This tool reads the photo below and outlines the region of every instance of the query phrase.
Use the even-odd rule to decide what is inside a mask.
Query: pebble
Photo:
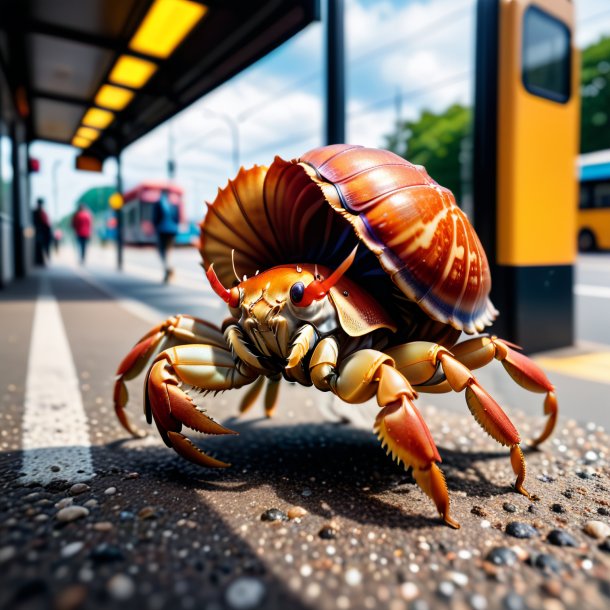
[[[61,509],[72,505],[73,503],[73,498],[71,497],[67,497],[69,498],[64,498],[56,503],[55,506],[57,509]]]
[[[138,517],[143,520],[152,519],[156,519],[158,515],[156,509],[151,506],[144,506],[138,513]],[[124,511],[127,512],[129,511]]]
[[[602,506],[597,508],[597,512],[599,515],[606,516],[610,516],[610,510],[607,508]]]
[[[266,511],[261,515],[260,519],[263,521],[267,521],[271,522],[276,521],[288,521],[289,518],[287,514],[280,510],[276,508],[271,508]]]
[[[506,547],[496,547],[489,552],[485,559],[495,565],[503,565],[512,566],[518,562],[518,558],[516,553],[512,550]]]
[[[488,606],[487,599],[483,595],[479,594],[472,594],[469,599],[470,606],[475,610],[486,610]]]
[[[517,538],[526,539],[538,536],[538,530],[528,523],[518,522],[510,522],[506,527],[506,534]]]
[[[411,601],[416,598],[419,594],[419,590],[416,584],[411,582],[405,582],[400,585],[400,593],[402,598],[407,601]]]
[[[503,607],[507,610],[524,610],[526,607],[523,597],[518,594],[514,592],[510,592],[502,599]]]
[[[97,546],[91,551],[89,555],[92,560],[99,563],[108,563],[124,559],[124,555],[120,548],[113,545],[103,543]]]
[[[16,552],[16,548],[13,546],[6,546],[1,548],[0,549],[0,564],[6,562],[10,560],[15,556]]]
[[[588,535],[594,538],[601,539],[605,538],[610,537],[610,526],[605,523],[601,521],[592,520],[585,523],[583,529]]]
[[[488,516],[488,512],[480,506],[476,505],[472,507],[471,512],[473,514],[477,516],[484,517]]]
[[[509,502],[505,502],[503,505],[503,508],[506,512],[513,513],[517,512],[517,507],[513,504]]]
[[[259,606],[264,598],[266,591],[265,585],[258,579],[251,577],[240,577],[230,584],[225,593],[225,600],[230,607],[239,610],[246,610]]]
[[[96,499],[92,498],[83,503],[83,505],[89,508],[92,508],[98,506],[98,502]]]
[[[574,537],[565,531],[560,529],[555,529],[550,532],[547,537],[547,541],[551,544],[558,546],[567,546],[574,547],[578,546],[578,544]]]
[[[90,486],[84,483],[76,483],[71,486],[68,493],[72,496],[75,496],[83,493],[90,490]]]
[[[56,516],[57,520],[61,522],[70,522],[89,515],[89,510],[82,506],[68,506],[59,510]]]
[[[96,531],[108,531],[112,530],[114,526],[111,522],[105,521],[101,522],[98,522],[94,523],[92,527]]]
[[[53,606],[56,610],[76,610],[80,608],[84,605],[87,595],[87,588],[83,585],[70,585],[58,593],[55,599]]]
[[[362,573],[356,568],[351,568],[346,571],[345,576],[345,580],[348,585],[352,586],[356,586],[362,583]]]
[[[559,513],[565,513],[566,511],[565,507],[559,503],[555,503],[550,506],[552,512]]]
[[[131,511],[121,511],[119,514],[119,519],[122,521],[129,521],[134,519],[135,517],[134,513]]]
[[[554,556],[547,554],[540,554],[532,557],[533,561],[531,561],[532,565],[544,571],[550,571],[558,573],[562,570],[562,565]]]
[[[115,495],[117,492],[117,488],[115,487],[108,487],[104,492],[105,495]]]
[[[77,542],[69,543],[62,547],[61,552],[61,556],[64,558],[68,558],[73,556],[77,554],[81,551],[84,546],[84,542],[78,541]]]
[[[304,497],[308,497],[312,495],[312,493],[311,489],[307,488],[306,488],[302,490],[301,495]]]
[[[598,548],[602,551],[606,552],[610,552],[610,539],[606,539],[605,541],[600,544]]]
[[[112,598],[118,601],[125,601],[132,597],[135,592],[135,584],[131,578],[124,574],[117,574],[110,579],[107,584],[107,589]]]
[[[455,586],[452,582],[448,581],[441,581],[438,586],[437,591],[438,595],[447,599],[452,597],[455,591]]]
[[[292,520],[295,519],[302,518],[308,514],[307,510],[300,506],[295,506],[290,508],[287,512],[288,518]]]
[[[337,532],[336,528],[331,525],[324,525],[318,533],[318,536],[323,539],[335,539],[337,536]]]

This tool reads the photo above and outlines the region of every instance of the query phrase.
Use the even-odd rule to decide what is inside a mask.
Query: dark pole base
[[[500,314],[489,332],[520,345],[528,353],[572,346],[574,339],[573,265],[532,266],[518,267],[497,265],[494,271],[491,299]]]

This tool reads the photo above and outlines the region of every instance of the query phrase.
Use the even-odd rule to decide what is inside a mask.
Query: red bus
[[[163,181],[147,181],[139,184],[134,188],[124,193],[124,203],[122,208],[123,216],[123,234],[124,242],[130,244],[155,244],[157,240],[153,219],[154,206],[160,199],[163,193],[167,193],[170,203],[178,207],[181,226],[184,222],[184,209],[183,198],[184,192],[182,188],[172,183]]]

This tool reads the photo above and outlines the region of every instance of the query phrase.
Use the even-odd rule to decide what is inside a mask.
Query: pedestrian
[[[50,249],[52,234],[51,224],[48,216],[44,208],[44,198],[37,198],[36,207],[33,212],[32,217],[35,233],[35,264],[43,267],[50,258]]]
[[[180,213],[179,206],[171,203],[169,199],[169,193],[166,191],[162,191],[160,198],[155,204],[153,212],[153,222],[157,235],[158,245],[158,249],[162,262],[164,270],[164,283],[168,283],[173,275],[173,270],[169,263],[169,255],[174,243],[179,226],[180,218]]]
[[[76,235],[79,247],[80,259],[80,264],[84,266],[87,246],[91,236],[93,220],[91,213],[85,206],[83,203],[79,203],[77,211],[74,214],[72,220],[72,226]]]

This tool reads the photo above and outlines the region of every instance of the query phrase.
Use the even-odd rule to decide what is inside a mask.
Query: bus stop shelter
[[[109,157],[119,155],[124,148],[232,77],[277,47],[318,17],[318,0],[264,0],[253,2],[238,0],[90,0],[28,1],[10,0],[3,5],[0,27],[0,161],[2,185],[0,192],[0,286],[16,277],[26,275],[30,264],[32,232],[28,200],[28,144],[36,139],[71,145],[83,150],[82,167],[92,169]]]

